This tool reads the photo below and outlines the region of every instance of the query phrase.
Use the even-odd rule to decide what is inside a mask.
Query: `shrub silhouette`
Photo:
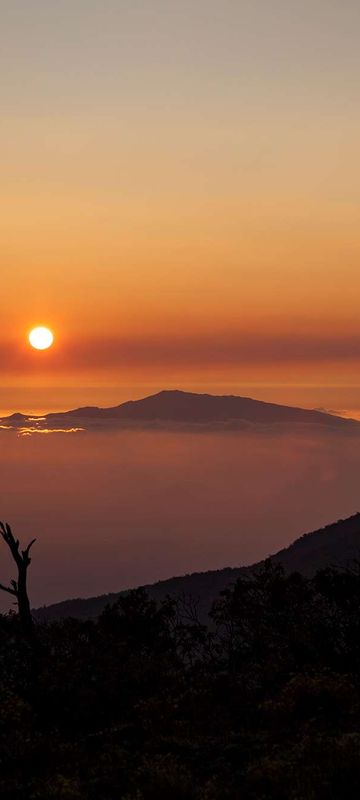
[[[243,576],[215,601],[208,627],[196,620],[195,605],[187,608],[169,598],[157,605],[140,589],[121,597],[115,605],[107,608],[96,621],[65,620],[48,624],[35,624],[37,647],[37,684],[34,692],[32,647],[20,614],[0,615],[0,795],[5,800],[166,800],[171,797],[181,800],[296,800],[358,797],[360,778],[360,698],[359,621],[360,575],[355,572],[324,570],[311,580],[294,573],[289,575],[269,561],[255,574]]]

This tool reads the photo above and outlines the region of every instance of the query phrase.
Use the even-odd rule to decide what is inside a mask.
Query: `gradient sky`
[[[246,384],[277,384],[358,386],[360,365],[359,272],[360,4],[355,0],[196,0],[171,3],[161,0],[0,0],[1,196],[0,234],[2,321],[0,360],[7,408],[17,404],[20,386],[33,394],[39,387],[43,404],[53,408],[55,387],[68,387],[85,402],[84,387],[104,388],[104,402],[110,391],[146,385],[213,388]],[[30,352],[25,340],[28,330],[37,323],[49,324],[56,333],[56,346],[47,353]]]

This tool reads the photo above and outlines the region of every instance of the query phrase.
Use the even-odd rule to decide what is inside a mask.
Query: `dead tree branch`
[[[34,627],[27,590],[27,571],[31,561],[29,553],[36,539],[31,540],[24,550],[20,550],[20,541],[14,537],[11,527],[8,523],[0,522],[0,535],[8,547],[16,565],[18,573],[17,580],[10,580],[10,587],[0,583],[0,589],[14,596],[18,606],[19,619],[25,634],[32,639],[34,632]]]

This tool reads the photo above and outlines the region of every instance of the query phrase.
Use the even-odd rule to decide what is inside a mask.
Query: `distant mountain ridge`
[[[287,572],[297,571],[311,577],[320,569],[329,567],[348,568],[360,559],[360,512],[346,519],[342,519],[323,528],[303,535],[287,547],[270,557],[273,562],[282,564]],[[260,567],[265,561],[261,561],[253,565],[246,567],[225,568],[220,570],[189,574],[164,580],[144,587],[151,598],[159,602],[168,595],[175,597],[182,596],[190,596],[199,601],[199,606],[203,613],[209,610],[213,601],[227,586],[236,581],[240,575]],[[43,620],[52,620],[71,616],[77,618],[96,618],[107,604],[113,604],[123,592],[119,592],[90,598],[69,600],[34,610],[34,617]]]
[[[187,392],[176,390],[165,390],[139,400],[125,402],[117,406],[109,408],[89,407],[78,408],[65,412],[55,412],[36,418],[17,413],[0,421],[15,426],[32,423],[40,427],[57,428],[61,426],[82,425],[86,428],[105,423],[168,423],[201,424],[233,422],[264,425],[279,424],[307,424],[346,429],[356,428],[360,431],[360,423],[331,413],[276,404],[233,395],[220,396]]]

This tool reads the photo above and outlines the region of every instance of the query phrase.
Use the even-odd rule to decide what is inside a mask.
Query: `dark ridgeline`
[[[354,431],[360,431],[360,423],[354,420],[347,419],[325,412],[286,406],[254,400],[246,397],[230,396],[216,396],[192,393],[174,390],[160,392],[140,400],[126,402],[111,408],[86,407],[60,413],[51,413],[39,419],[44,427],[53,428],[64,425],[84,425],[89,427],[103,423],[167,423],[190,424],[243,423],[247,425],[313,425],[335,429]],[[16,427],[28,422],[28,416],[17,413],[1,420]]]
[[[171,800],[358,800],[360,777],[360,569],[354,558],[350,569],[305,570],[310,576],[294,572],[291,554],[317,552],[317,567],[321,563],[320,550],[309,545],[328,539],[332,553],[335,539],[346,549],[352,536],[359,535],[359,515],[301,539],[282,554],[288,559],[288,573],[275,558],[238,574],[237,580],[213,602],[208,625],[198,620],[196,603],[188,598],[152,600],[142,588],[129,592],[104,609],[97,620],[70,619],[35,624],[37,646],[36,675],[27,626],[18,614],[0,615],[0,797],[5,800]],[[8,526],[2,526],[4,542],[18,554],[19,546]],[[28,561],[28,547],[21,555]]]
[[[328,567],[347,568],[360,559],[360,514],[358,513],[346,519],[338,521],[314,532],[304,534],[288,547],[271,556],[273,563],[281,563],[287,572],[298,571],[307,576],[313,577],[317,571]],[[191,596],[198,602],[202,618],[206,620],[208,611],[217,595],[249,570],[259,569],[264,561],[248,567],[229,567],[219,570],[194,573],[165,580],[143,587],[149,596],[157,602],[163,600],[168,596],[176,597]],[[34,610],[33,614],[39,620],[48,621],[70,616],[80,619],[96,618],[100,614],[107,604],[116,602],[121,592],[82,599],[72,599]]]

